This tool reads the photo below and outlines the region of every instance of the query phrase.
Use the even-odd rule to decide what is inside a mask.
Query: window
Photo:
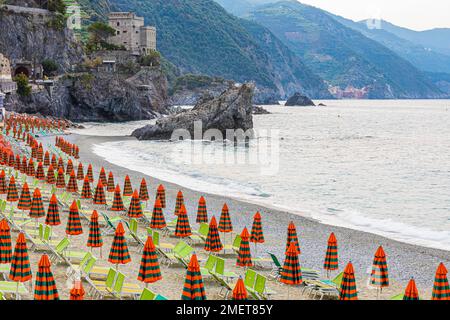
[[[127,30],[124,30],[123,33],[127,33]]]
[[[120,22],[117,22],[117,26],[120,26]]]
[[[117,31],[117,35],[121,34],[120,33],[120,31]]]

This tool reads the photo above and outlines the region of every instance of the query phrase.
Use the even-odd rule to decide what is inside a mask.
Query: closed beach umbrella
[[[88,247],[93,248],[100,248],[100,257],[101,255],[101,249],[103,246],[103,242],[102,238],[98,221],[98,214],[96,210],[94,210],[91,216],[91,218],[89,228],[89,234],[87,244]]]
[[[212,252],[220,252],[223,248],[218,231],[216,218],[213,216],[209,225],[209,229],[205,243],[204,249],[207,251]]]
[[[35,176],[37,180],[41,181],[45,181],[46,179],[45,173],[44,171],[44,167],[41,161],[40,163],[39,161]]]
[[[166,202],[165,189],[163,185],[161,184],[160,184],[157,189],[157,193],[156,198],[155,200],[160,199],[161,205],[162,208],[166,208]]]
[[[106,205],[106,199],[104,190],[102,182],[99,180],[94,194],[93,203],[97,205]]]
[[[70,173],[70,177],[66,188],[67,192],[73,193],[77,193],[78,191],[78,186],[76,176],[74,171],[73,169]]]
[[[133,191],[130,179],[128,175],[125,178],[124,185],[123,196],[129,197],[127,196],[132,196],[133,192]]]
[[[6,194],[7,192],[6,178],[5,177],[6,175],[4,170],[3,169],[0,173],[0,194]]]
[[[383,287],[384,288],[389,286],[389,281],[388,268],[386,255],[381,245],[377,250],[374,257],[370,281],[371,284],[381,291]],[[377,292],[378,294],[378,289]]]
[[[56,167],[59,172],[60,168],[63,172],[64,173],[65,171],[64,162],[61,156],[58,159],[57,167]]]
[[[45,212],[44,205],[42,199],[41,193],[39,188],[35,188],[33,195],[33,198],[31,202],[31,206],[29,214],[30,218],[32,218],[36,219],[36,225],[38,219],[43,217],[45,216]]]
[[[296,248],[294,243],[291,243],[286,253],[286,256],[282,271],[281,270],[280,282],[289,285],[298,285],[302,284],[302,275],[298,256],[298,252]]]
[[[31,280],[32,276],[26,241],[24,234],[21,232],[18,236],[15,247],[13,256],[11,262],[10,270],[9,275],[9,279],[17,283],[17,294],[18,292],[19,283],[23,283]]]
[[[43,163],[45,167],[48,167],[50,164],[50,156],[48,151],[46,151],[44,157]]]
[[[327,248],[324,263],[324,268],[327,272],[328,278],[330,274],[330,271],[338,270],[339,265],[338,260],[338,247],[337,240],[334,233],[331,233],[328,240]]]
[[[262,225],[262,221],[261,216],[259,212],[257,212],[254,216],[254,220],[252,226],[251,232],[250,241],[251,242],[255,244],[255,255],[257,252],[257,244],[259,243],[261,244],[265,242]]]
[[[155,247],[151,236],[148,236],[144,247],[142,256],[138,275],[137,280],[143,282],[147,284],[149,283],[153,283],[162,279],[162,277],[158,260]]]
[[[0,221],[0,264],[7,264],[11,262],[12,258],[12,248],[11,239],[10,228],[8,222],[4,219]]]
[[[72,289],[70,291],[70,300],[76,301],[80,301],[84,300],[85,291],[84,289],[81,281],[77,280],[78,281],[74,281],[74,285]]]
[[[8,186],[7,195],[6,201],[11,202],[17,202],[19,199],[18,191],[16,185],[14,176],[11,176],[10,181]]]
[[[56,183],[54,169],[53,170],[53,165],[50,165],[47,170],[47,172],[46,183],[52,185]]]
[[[299,254],[301,254],[301,250],[300,250],[298,238],[295,224],[292,222],[291,221],[288,227],[287,237],[286,250],[287,251],[289,247],[291,242],[294,242]]]
[[[115,190],[115,182],[113,173],[110,171],[108,176],[107,187],[107,192],[114,192]]]
[[[59,213],[59,208],[57,199],[55,194],[53,194],[50,200],[49,206],[48,207],[47,214],[45,222],[48,225],[52,226],[56,226],[61,224]]]
[[[38,269],[36,276],[34,295],[34,300],[59,300],[59,296],[55,281],[53,274],[51,270],[51,266],[50,261],[47,254],[43,254],[39,262]]]
[[[22,158],[22,162],[20,168],[20,172],[23,174],[27,174],[28,172],[28,161],[26,156],[24,155]],[[20,162],[20,158],[19,156],[19,160]]]
[[[66,229],[66,234],[74,236],[75,235],[79,235],[83,233],[81,222],[79,214],[79,210],[77,204],[78,203],[74,200],[69,210],[69,215],[67,224]]]
[[[27,171],[27,175],[31,177],[33,177],[35,174],[35,170],[34,163],[32,158],[30,158],[28,165]]]
[[[59,167],[56,180],[56,188],[61,189],[65,189],[66,187],[65,180],[65,176],[64,171],[61,167],[60,169]]]
[[[105,187],[106,185],[107,187],[107,182],[106,173],[104,167],[102,167],[99,174],[99,179]]]
[[[450,289],[448,280],[447,276],[448,272],[444,264],[440,263],[437,269],[435,277],[434,284],[432,292],[432,300],[450,300]],[[1,233],[1,228],[0,231]]]
[[[129,254],[128,248],[125,237],[125,231],[121,222],[120,221],[116,229],[108,260],[110,263],[115,264],[117,270],[119,264],[126,264],[131,262],[131,258]]]
[[[181,238],[189,237],[192,234],[190,226],[189,220],[185,206],[182,203],[179,213],[176,226],[175,232],[175,236]]]
[[[204,197],[202,195],[199,200],[197,213],[196,222],[200,224],[201,223],[208,223],[208,216],[207,212],[206,201]]]
[[[154,205],[152,217],[151,216],[150,228],[155,229],[163,229],[167,227],[166,223],[162,209],[162,207],[161,202],[159,198],[157,198]]]
[[[93,171],[92,165],[90,164],[89,164],[86,176],[88,177],[88,180],[90,183],[94,182]]]
[[[65,174],[66,172],[66,174],[70,174],[74,169],[74,167],[71,159],[69,159],[67,163]]]
[[[83,164],[80,162],[79,162],[77,170],[77,180],[84,180],[84,175]]]
[[[241,276],[240,276],[233,290],[233,300],[247,300],[248,298],[248,294],[243,280]]]
[[[219,223],[218,229],[220,232],[227,233],[231,233],[233,230],[233,228],[231,220],[229,213],[229,210],[227,204],[224,204],[222,210]]]
[[[419,300],[419,294],[414,278],[411,278],[411,279],[408,284],[403,297],[403,300]]]
[[[175,207],[174,214],[178,216],[179,212],[180,209],[183,204],[184,206],[184,197],[182,191],[178,191],[176,199],[176,203]]]
[[[181,298],[183,300],[206,300],[206,295],[201,274],[200,267],[198,262],[197,255],[194,253],[191,258],[190,262],[188,266],[185,282]]]
[[[37,150],[37,161],[41,162],[42,160],[43,162],[43,148],[42,143],[40,143]]]
[[[31,195],[29,189],[28,184],[25,182],[22,187],[22,189],[18,204],[18,209],[23,210],[29,210],[31,207]]]
[[[111,210],[116,212],[121,211],[125,211],[125,209],[122,198],[119,184],[118,184],[115,189],[113,200],[113,204],[112,205]]]
[[[55,169],[57,167],[57,163],[56,156],[57,155],[53,154],[52,153],[51,164]]]
[[[357,293],[356,283],[353,266],[351,262],[349,262],[344,271],[344,273],[340,287],[339,294],[339,300],[358,300]]]
[[[81,198],[84,199],[91,199],[92,197],[92,193],[90,185],[89,178],[86,176],[84,179],[84,181],[82,189]]]
[[[142,178],[139,191],[139,197],[141,201],[147,202],[149,199],[149,197],[147,185],[145,178]]]
[[[238,253],[238,256],[237,260],[236,265],[242,267],[249,267],[253,266],[249,242],[249,238],[250,236],[246,227],[242,230],[241,237],[241,241]]]
[[[143,216],[142,209],[140,202],[139,195],[137,190],[135,190],[132,196],[129,207],[128,212],[128,217],[131,218],[140,218]]]

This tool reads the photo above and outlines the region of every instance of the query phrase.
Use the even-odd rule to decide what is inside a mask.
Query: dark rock
[[[202,125],[202,133],[209,129],[216,129],[220,131],[225,138],[227,129],[241,129],[245,131],[253,128],[252,109],[252,101],[254,90],[254,84],[245,84],[238,87],[236,86],[229,89],[218,97],[203,99],[191,110],[167,117],[158,120],[155,125],[148,125],[142,128],[136,130],[131,134],[140,140],[166,140],[170,139],[174,130],[179,129],[185,129],[189,131],[192,139],[203,138],[194,136],[194,121],[201,121]]]
[[[321,103],[319,103],[318,106],[323,106],[321,107],[327,106],[325,104]]]
[[[285,105],[286,106],[315,106],[314,102],[309,98],[299,93],[295,93],[292,97],[289,98]]]
[[[260,106],[253,106],[253,114],[256,115],[262,115],[271,114],[271,113],[262,107]]]

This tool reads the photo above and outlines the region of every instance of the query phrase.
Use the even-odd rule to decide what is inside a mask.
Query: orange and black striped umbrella
[[[54,226],[60,225],[61,223],[60,219],[58,202],[55,194],[53,194],[50,200],[49,206],[48,207],[47,214],[45,222],[47,225]]]
[[[294,243],[291,242],[290,246],[287,251],[285,261],[282,269],[280,273],[280,282],[289,285],[299,285],[303,282],[302,278],[302,274],[301,270],[298,256],[298,252],[296,248]]]
[[[206,300],[206,295],[201,274],[200,267],[198,262],[197,255],[194,253],[191,258],[190,262],[188,266],[187,272],[184,285],[183,290],[181,297],[182,300]]]
[[[74,169],[74,167],[71,159],[69,159],[67,163],[67,164],[65,172],[66,174],[70,174]]]
[[[389,278],[387,261],[385,253],[381,245],[377,250],[374,257],[370,281],[372,285],[381,289],[389,286]]]
[[[118,183],[115,189],[113,200],[113,204],[112,205],[111,210],[116,212],[121,211],[125,211],[125,209],[122,198],[119,184]]]
[[[24,155],[22,158],[22,160],[20,168],[20,172],[23,174],[27,174],[28,172],[28,161],[26,156]],[[20,162],[20,158],[19,156],[19,160]]]
[[[47,167],[50,165],[50,155],[48,151],[46,151],[44,157],[43,164],[46,168]]]
[[[339,300],[358,300],[357,292],[356,283],[353,266],[351,262],[349,262],[344,271],[344,273],[340,287],[339,294]]]
[[[241,237],[241,241],[238,253],[238,256],[237,260],[236,265],[242,267],[249,267],[253,266],[249,242],[249,238],[250,236],[246,227],[242,230]]]
[[[43,161],[43,157],[44,153],[42,143],[40,143],[37,150],[37,160],[38,162],[42,162]]]
[[[8,164],[9,167],[14,168],[15,162],[15,160],[14,153],[11,152],[9,157]]]
[[[57,167],[57,163],[56,156],[57,155],[53,154],[52,153],[51,164],[55,169]]]
[[[130,203],[128,211],[128,217],[131,218],[138,218],[136,219],[143,217],[143,214],[141,205],[138,191],[136,189],[133,193]]]
[[[288,227],[287,238],[286,247],[286,251],[287,251],[289,247],[291,242],[294,242],[299,254],[301,254],[301,250],[300,250],[298,238],[295,224],[291,221]]]
[[[166,223],[162,208],[161,202],[159,198],[157,198],[154,205],[152,217],[151,216],[150,228],[155,229],[163,229],[167,227]]]
[[[75,281],[74,284],[73,288],[70,291],[70,300],[76,301],[80,301],[84,300],[85,291],[84,289],[81,281]]]
[[[233,290],[233,300],[247,300],[248,298],[248,294],[243,280],[240,276]]]
[[[182,191],[178,191],[176,198],[176,203],[174,213],[177,217],[179,213],[179,211],[182,205],[184,205],[184,197]]]
[[[139,196],[140,200],[145,202],[149,200],[149,197],[147,185],[145,178],[142,178],[139,191]]]
[[[4,219],[0,221],[0,264],[6,264],[11,263],[12,257],[12,250],[11,237],[10,228],[8,222]]]
[[[59,168],[58,171],[56,181],[56,188],[61,189],[66,189],[65,176],[63,168]]]
[[[45,216],[45,211],[41,193],[39,188],[36,188],[34,191],[30,209],[29,216],[32,218],[37,219],[41,218]]]
[[[48,168],[47,172],[46,183],[52,185],[56,183],[54,169],[52,163]]]
[[[14,169],[18,171],[20,171],[21,168],[20,155],[17,154],[16,157],[14,165]],[[29,171],[24,172],[27,174],[28,172]]]
[[[129,254],[128,248],[125,237],[125,231],[121,222],[120,221],[116,229],[108,260],[111,263],[118,265],[119,264],[126,264],[131,262],[131,258]]]
[[[106,200],[104,188],[102,183],[101,180],[99,180],[94,194],[93,203],[97,205],[106,205]]]
[[[73,168],[71,172],[70,173],[70,177],[67,186],[66,191],[70,193],[77,193],[78,191],[78,186],[76,176],[74,171]]]
[[[0,173],[0,194],[6,194],[7,192],[6,178],[5,177],[6,175],[4,170],[3,169]]]
[[[328,271],[331,271],[338,270],[339,265],[338,258],[338,247],[337,240],[334,233],[331,233],[329,237],[328,242],[325,258],[324,265],[324,269]]]
[[[32,276],[26,241],[24,233],[20,232],[18,236],[15,247],[13,256],[11,261],[11,265],[9,275],[9,279],[16,282],[26,282],[31,280]]]
[[[81,198],[84,199],[91,199],[92,197],[92,193],[90,184],[89,179],[86,175],[84,178],[84,181],[82,189]]]
[[[151,236],[148,236],[144,247],[142,256],[138,275],[137,280],[146,283],[153,283],[158,281],[162,279],[158,258],[156,253],[156,249]]]
[[[129,197],[127,196],[132,196],[133,192],[133,191],[130,179],[128,175],[126,175],[124,182],[123,196]]]
[[[80,180],[78,181],[84,180],[84,175],[83,164],[80,162],[79,162],[77,170],[77,180]]]
[[[432,292],[432,300],[450,300],[450,289],[448,279],[447,277],[448,271],[443,263],[440,263],[437,269],[435,277],[434,284]]]
[[[221,242],[218,230],[216,218],[213,216],[209,225],[209,228],[204,248],[206,251],[213,252],[220,252],[223,248],[223,246]]]
[[[59,296],[55,281],[53,274],[51,270],[51,266],[50,261],[47,254],[43,254],[39,262],[38,269],[36,276],[34,295],[34,300],[59,300]]]
[[[188,237],[192,234],[188,216],[187,211],[184,204],[182,204],[179,211],[176,227],[175,232],[175,236],[178,237],[183,238]]]
[[[98,214],[96,210],[94,210],[91,216],[91,218],[89,228],[89,235],[87,243],[87,246],[93,248],[99,248],[103,246],[103,242],[102,238],[98,221]]]
[[[45,181],[46,179],[45,173],[44,171],[44,167],[42,163],[43,162],[39,162],[37,167],[36,174],[35,176],[37,180],[41,181]]]
[[[200,224],[201,223],[208,223],[208,216],[207,212],[206,201],[204,197],[202,195],[199,200],[197,213],[196,222]]]
[[[255,243],[264,243],[265,241],[262,227],[261,216],[259,212],[258,212],[254,215],[254,219],[251,232],[250,242]]]
[[[115,182],[113,173],[110,171],[108,176],[107,187],[107,192],[114,192],[115,190]]]
[[[28,165],[27,172],[27,176],[33,177],[35,174],[35,170],[34,163],[32,158],[30,158]]]
[[[27,182],[25,182],[22,187],[22,189],[18,204],[18,209],[23,210],[29,210],[31,207],[31,196]]]
[[[219,222],[218,230],[221,232],[225,233],[229,233],[233,231],[233,228],[231,220],[229,213],[229,210],[227,205],[226,202],[223,206]]]
[[[107,182],[106,173],[104,167],[102,167],[99,174],[99,179],[97,180],[100,180],[104,186],[107,186]]]
[[[86,176],[88,177],[88,181],[91,183],[94,182],[93,171],[92,165],[90,163],[87,170],[87,172]]]
[[[64,174],[65,172],[64,162],[61,156],[58,158],[58,162],[56,167],[59,172],[60,168],[63,172]]]
[[[77,204],[78,203],[74,200],[69,210],[69,215],[67,224],[66,229],[66,234],[71,235],[79,235],[83,233],[81,222],[79,214],[79,210]]]
[[[162,208],[166,208],[166,202],[165,189],[163,185],[161,184],[160,184],[157,189],[157,192],[155,202],[159,197],[161,204],[161,206]]]
[[[411,279],[408,284],[403,297],[403,300],[419,300],[419,294],[414,278],[411,278]]]
[[[19,199],[18,191],[16,185],[14,176],[11,176],[10,181],[8,186],[7,195],[6,201],[11,202],[17,202]]]

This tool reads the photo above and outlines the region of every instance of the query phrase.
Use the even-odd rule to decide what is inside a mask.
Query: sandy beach
[[[100,168],[104,166],[106,170],[114,173],[116,183],[123,184],[124,175],[129,175],[134,188],[138,187],[143,176],[146,178],[149,190],[150,198],[154,200],[157,186],[161,183],[166,187],[167,206],[164,211],[167,221],[174,218],[173,210],[177,191],[182,189],[191,225],[196,230],[195,217],[199,198],[202,194],[206,199],[209,217],[213,215],[219,218],[221,209],[224,203],[228,205],[235,233],[240,233],[244,226],[251,228],[253,216],[257,210],[261,212],[266,243],[259,246],[257,255],[266,257],[266,250],[274,253],[283,261],[287,225],[292,220],[296,225],[302,252],[300,258],[301,266],[323,271],[321,275],[325,276],[322,267],[328,237],[331,232],[335,233],[338,241],[340,271],[350,260],[354,265],[360,299],[376,299],[376,290],[367,286],[368,278],[374,254],[379,245],[383,245],[387,255],[392,286],[382,292],[381,298],[387,299],[392,296],[403,292],[408,280],[413,276],[416,280],[421,296],[426,299],[430,298],[435,272],[439,262],[450,263],[450,252],[422,247],[399,242],[368,233],[326,225],[304,217],[255,205],[223,196],[204,194],[175,185],[116,166],[93,154],[91,146],[104,142],[135,138],[83,136],[72,134],[64,137],[80,146],[80,159],[86,167],[90,162],[94,168],[94,177],[98,176]],[[171,299],[179,299],[182,289],[185,270],[181,267],[162,267],[163,280],[151,285],[151,289]],[[130,246],[132,262],[119,268],[126,274],[128,280],[138,284],[136,280],[140,256],[135,247]],[[67,297],[70,283],[66,284],[65,266],[55,266],[54,271],[57,278],[59,288]],[[267,286],[278,293],[273,296],[274,299],[287,299],[287,287],[272,281]],[[205,287],[209,299],[217,299],[220,288],[214,281],[205,280]],[[107,260],[112,237],[104,237],[103,258],[96,265],[110,266]],[[226,269],[244,275],[244,270],[235,267],[235,255],[226,258]],[[75,246],[85,249],[88,227],[85,223],[84,228],[85,233],[73,240]],[[290,299],[306,299],[309,297],[302,296],[298,288],[290,291]],[[67,215],[62,215],[62,225],[54,229],[58,235],[63,236]],[[207,256],[202,247],[198,247],[197,253],[203,261]],[[176,244],[177,239],[166,237],[164,241]],[[42,138],[44,145],[47,141],[53,143],[54,137]],[[145,232],[145,226],[140,223],[139,230],[141,234]],[[37,263],[32,260],[32,268],[35,273]],[[224,240],[229,244],[231,236],[227,235]],[[149,208],[154,204],[149,200]],[[268,273],[270,269],[261,272]],[[253,243],[251,249],[254,254]],[[94,255],[99,256],[94,250]]]

